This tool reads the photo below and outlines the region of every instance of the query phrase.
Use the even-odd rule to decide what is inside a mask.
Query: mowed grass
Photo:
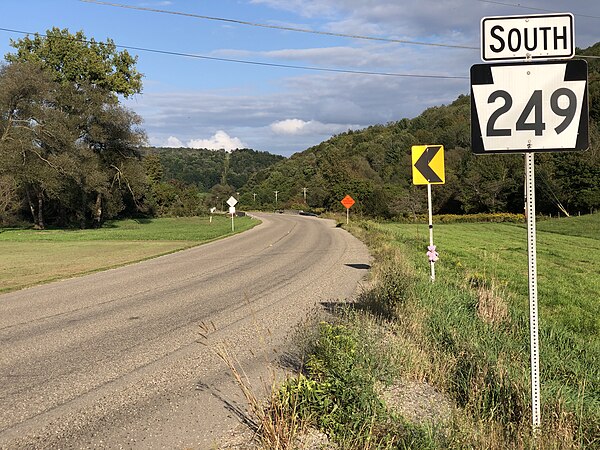
[[[598,296],[600,289],[600,265],[597,260],[600,253],[600,214],[585,217],[554,219],[537,223],[536,243],[537,247],[538,298],[541,321],[548,321],[561,326],[583,339],[600,340],[600,303]],[[434,225],[434,242],[440,255],[440,260],[436,265],[437,277],[443,277],[447,271],[462,271],[468,279],[493,279],[505,285],[525,310],[528,306],[528,274],[527,231],[525,225],[505,223],[457,223]],[[428,231],[426,225],[396,225],[387,225],[402,241],[414,240],[415,250],[426,248],[428,241]],[[429,266],[424,249],[422,259],[424,266]]]
[[[120,266],[185,249],[232,234],[231,221],[228,217],[215,216],[210,224],[209,217],[169,218],[113,221],[98,229],[82,230],[43,230],[21,229],[0,229],[0,292],[7,292],[38,284],[71,277]],[[259,223],[257,220],[246,217],[235,218],[235,233],[244,231]]]

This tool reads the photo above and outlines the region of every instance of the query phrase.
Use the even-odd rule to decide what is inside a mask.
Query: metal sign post
[[[432,193],[431,184],[427,184],[428,202],[428,216],[429,222],[428,220],[429,232],[429,252],[428,252],[430,262],[431,274],[431,281],[434,282],[435,280],[435,260],[429,253],[431,252],[435,253],[435,247],[433,241],[433,232],[432,209]]]
[[[234,206],[230,206],[229,208],[229,212],[231,215],[231,229],[233,233],[235,231],[234,224],[234,220],[235,212],[236,210]]]
[[[529,284],[530,322],[531,375],[532,420],[533,432],[535,436],[539,431],[540,425],[540,387],[539,364],[539,344],[538,321],[537,280],[536,239],[536,223],[534,161],[534,153],[526,153],[526,197],[527,201],[526,205],[528,237],[528,262]]]
[[[574,55],[574,31],[573,14],[568,13],[525,16],[492,17],[482,19],[482,60],[487,61],[521,60],[519,64],[479,64],[471,67],[471,119],[472,149],[475,154],[498,153],[526,153],[525,182],[527,223],[530,320],[532,431],[534,438],[539,436],[541,419],[540,412],[539,338],[537,284],[534,152],[574,151],[587,149],[589,145],[588,124],[589,120],[587,63],[582,60],[570,60]],[[532,62],[533,59],[551,59],[567,59],[565,61]]]
[[[229,212],[231,215],[231,222],[232,232],[234,232],[235,231],[234,226],[234,219],[235,213],[236,211],[235,206],[238,202],[236,198],[232,196],[227,200],[227,204],[229,205]]]

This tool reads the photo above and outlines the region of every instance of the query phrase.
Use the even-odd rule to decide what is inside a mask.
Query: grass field
[[[597,297],[600,290],[600,264],[596,261],[600,251],[600,214],[568,219],[556,219],[540,222],[537,226],[538,296],[541,321],[550,322],[568,330],[583,341],[600,340],[600,302]],[[527,233],[525,227],[508,223],[455,223],[434,226],[434,242],[440,255],[440,260],[436,265],[438,277],[444,277],[447,272],[463,271],[465,278],[482,278],[493,279],[507,288],[525,312],[528,307],[528,278]],[[428,240],[427,227],[423,225],[385,225],[401,241],[409,243],[413,241],[415,250],[426,248]],[[428,269],[428,259],[423,254],[422,263]]]
[[[500,416],[502,408],[507,408],[505,422],[510,425],[516,416],[528,417],[529,363],[529,316],[527,234],[525,225],[505,223],[454,223],[434,225],[434,240],[441,257],[436,264],[436,282],[429,288],[424,286],[423,307],[429,309],[430,339],[448,357],[457,358],[468,370],[457,378],[466,377],[465,385],[451,387],[466,399],[472,395],[473,377],[485,365],[488,379],[485,389],[490,391],[492,398],[483,397],[478,407],[481,414],[499,399],[504,399],[489,414]],[[593,448],[600,443],[600,268],[597,260],[600,250],[600,214],[548,220],[537,223],[537,254],[540,349],[543,416],[546,426],[551,425],[550,433],[562,433],[555,448],[571,448],[571,444]],[[429,239],[427,225],[388,224],[377,226],[389,235],[424,277],[429,273],[429,263],[425,254]],[[482,309],[489,300],[501,306],[487,315],[498,315],[500,325],[482,325]]]
[[[208,217],[144,219],[145,220],[126,220],[109,222],[99,229],[81,230],[43,230],[21,229],[0,229],[0,292],[7,292],[46,282],[80,275],[136,262],[198,245],[231,234],[231,219],[215,215],[211,224]],[[235,232],[241,232],[252,227],[259,222],[246,216],[235,219]]]

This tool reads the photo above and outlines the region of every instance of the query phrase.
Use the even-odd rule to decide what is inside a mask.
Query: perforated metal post
[[[429,236],[430,246],[433,246],[433,234],[432,211],[432,195],[431,184],[427,184],[428,202],[428,207],[429,229]],[[435,265],[434,261],[430,261],[431,273],[431,281],[434,282],[435,280]]]
[[[532,424],[534,437],[539,433],[540,425],[540,388],[539,365],[538,317],[537,282],[536,241],[535,193],[534,162],[534,152],[526,153],[526,195],[527,203],[526,207],[527,217],[528,241],[529,294],[530,306],[530,336],[531,358],[531,387],[532,409]]]

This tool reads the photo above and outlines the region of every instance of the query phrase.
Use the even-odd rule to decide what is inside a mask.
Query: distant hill
[[[285,159],[283,156],[271,154],[267,152],[244,149],[234,150],[230,153],[223,150],[195,149],[187,148],[161,148],[151,147],[143,149],[142,153],[146,155],[153,154],[159,156],[162,167],[162,181],[176,180],[187,184],[197,186],[201,192],[209,192],[211,188],[218,184],[231,186],[234,190],[242,188],[253,174]]]

